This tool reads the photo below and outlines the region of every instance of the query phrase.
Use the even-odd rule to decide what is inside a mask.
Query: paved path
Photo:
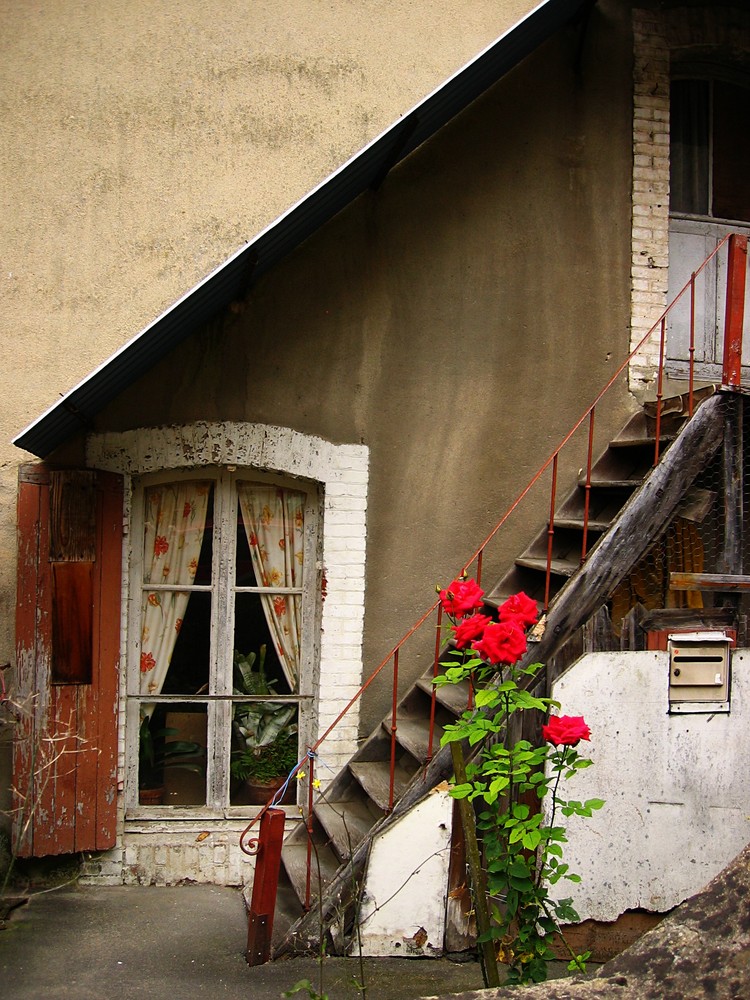
[[[318,963],[311,959],[299,959],[253,968],[247,967],[243,955],[246,933],[244,906],[238,890],[215,886],[199,885],[170,888],[144,887],[68,887],[35,895],[13,914],[5,929],[0,931],[0,996],[5,1000],[189,1000],[199,997],[275,1000],[305,977],[318,984]],[[457,964],[441,960],[370,959],[366,961],[367,1000],[403,1000],[475,989],[483,985],[478,963]],[[354,1000],[363,996],[352,981],[358,974],[358,962],[351,959],[326,959],[324,963],[324,990],[332,1000]],[[308,1000],[307,991],[295,995]]]

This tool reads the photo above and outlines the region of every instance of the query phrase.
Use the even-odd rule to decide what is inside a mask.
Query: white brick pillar
[[[670,51],[662,16],[659,12],[637,9],[633,11],[634,57],[633,176],[632,213],[631,316],[631,352],[646,335],[665,309],[668,283],[669,205],[669,115]],[[639,396],[655,381],[659,357],[659,330],[646,341],[632,362],[630,370],[630,389]]]

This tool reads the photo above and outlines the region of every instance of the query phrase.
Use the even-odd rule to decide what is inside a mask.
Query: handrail
[[[591,482],[595,409],[654,333],[659,330],[659,362],[657,375],[655,448],[654,465],[658,463],[664,368],[666,352],[666,332],[667,318],[686,293],[690,292],[689,381],[688,413],[692,416],[694,401],[695,311],[695,281],[726,244],[729,248],[728,280],[734,283],[727,297],[726,329],[732,331],[731,342],[725,337],[724,373],[723,386],[732,389],[739,389],[739,373],[741,360],[744,283],[748,237],[730,233],[721,240],[624,360],[556,448],[539,468],[462,568],[462,575],[476,562],[476,580],[480,580],[485,549],[548,469],[553,467],[548,536],[544,610],[548,611],[552,555],[558,459],[562,451],[588,418],[589,422],[586,470],[583,545],[581,561],[586,559],[589,511],[588,504]],[[393,807],[397,729],[398,677],[399,655],[404,646],[439,607],[435,651],[434,672],[438,667],[442,621],[440,602],[438,598],[391,649],[339,714],[295,766],[296,773],[306,761],[310,762],[307,824],[311,825],[313,776],[312,767],[318,749],[389,663],[393,662],[392,714],[389,730],[391,738],[389,812]],[[272,798],[250,822],[240,837],[240,847],[247,854],[257,853],[257,841],[247,839],[251,830],[274,803]],[[428,758],[432,758],[435,715],[435,693],[433,689],[430,723]]]

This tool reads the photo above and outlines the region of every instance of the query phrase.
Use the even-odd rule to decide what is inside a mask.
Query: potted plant
[[[139,738],[139,800],[141,804],[157,805],[162,803],[164,794],[164,769],[169,768],[179,768],[200,774],[204,774],[205,749],[197,742],[186,740],[169,740],[180,731],[171,727],[152,731],[150,718],[145,716],[140,725]]]
[[[235,704],[233,722],[236,748],[233,752],[230,764],[231,775],[236,781],[245,783],[248,804],[263,804],[282,787],[298,760],[296,704],[268,701],[255,701]],[[234,694],[257,697],[273,695],[276,681],[268,679],[265,673],[266,646],[262,645],[257,656],[254,652],[244,655],[235,650],[234,657]]]

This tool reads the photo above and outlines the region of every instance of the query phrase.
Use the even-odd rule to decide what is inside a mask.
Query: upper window
[[[750,221],[750,89],[736,84],[714,79],[677,79],[672,82],[670,105],[670,210],[674,213],[737,221]]]
[[[278,481],[249,471],[201,470],[200,474],[150,478],[135,495],[131,650],[128,692],[128,727],[131,763],[128,799],[131,811],[137,804],[207,810],[218,814],[266,801],[274,768],[285,778],[299,757],[300,732],[306,730],[311,689],[317,526],[316,489],[306,483]]]

